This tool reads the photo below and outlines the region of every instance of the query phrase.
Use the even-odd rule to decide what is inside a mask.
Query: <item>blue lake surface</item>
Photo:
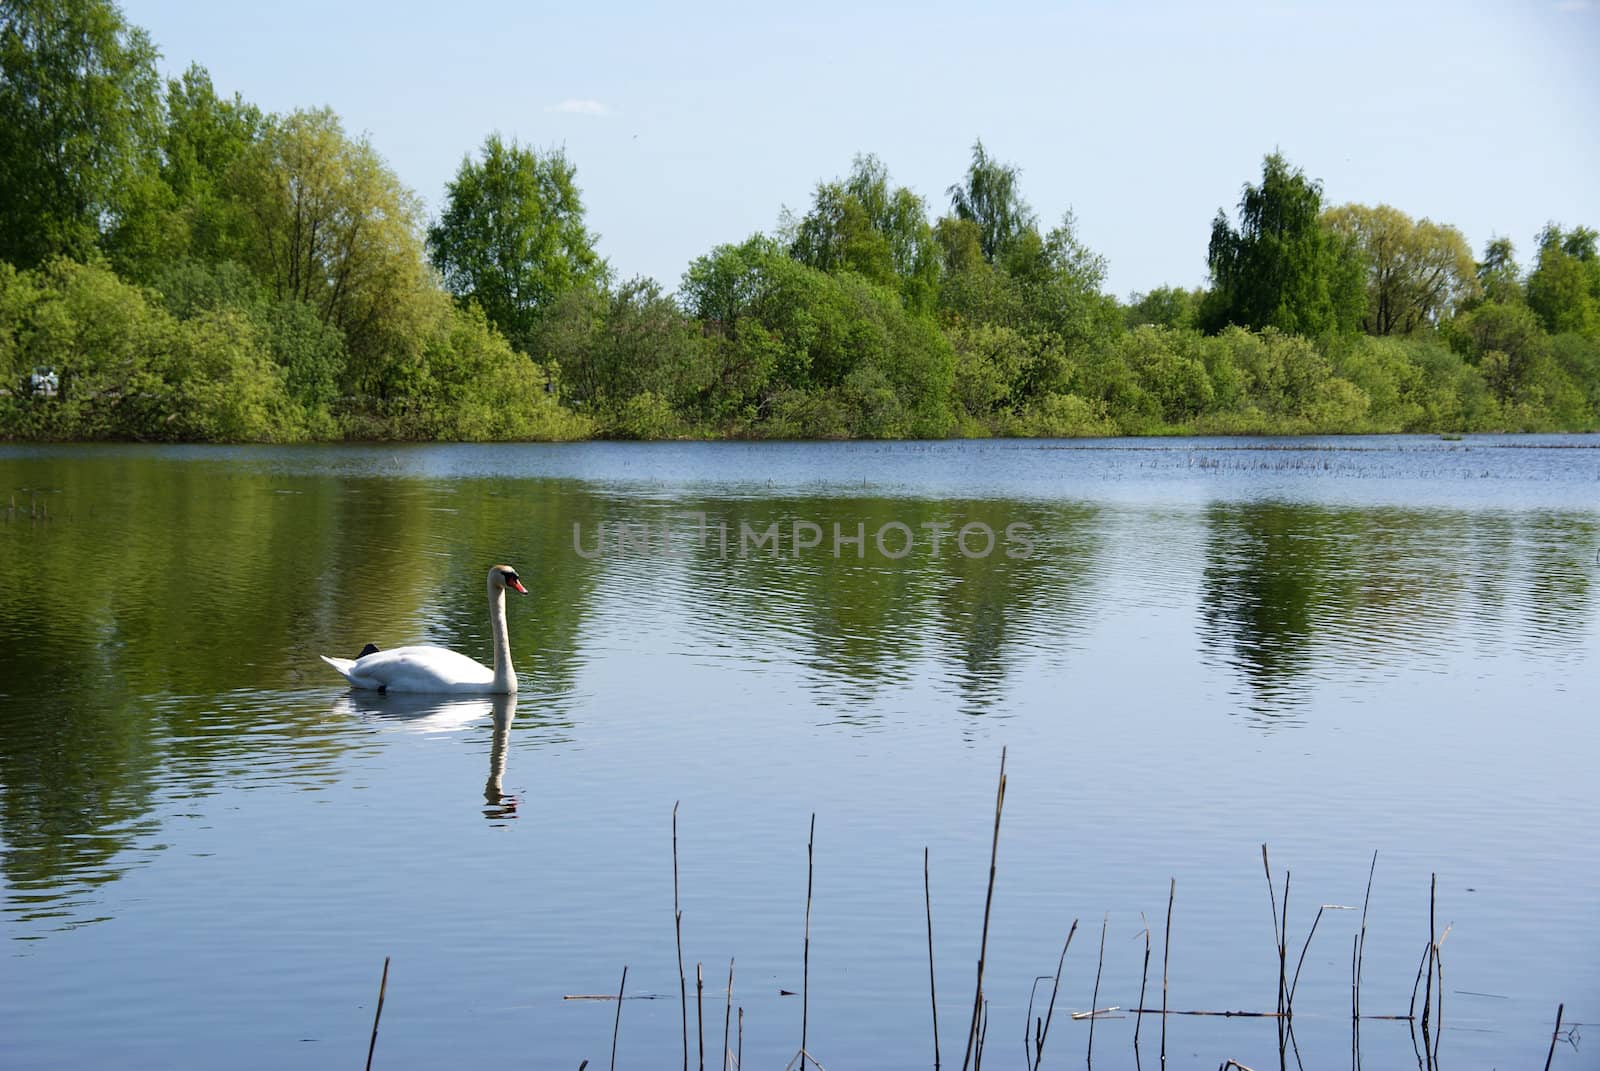
[[[970,1022],[1002,747],[1008,778],[986,959],[987,1067],[1020,1067],[1030,987],[1055,964],[1076,918],[1045,1060],[1064,1067],[1088,1054],[1090,1005],[1119,1009],[1094,1025],[1095,1067],[1159,1066],[1160,1018],[1127,1013],[1159,1002],[1169,883],[1175,881],[1166,997],[1173,1010],[1274,1010],[1279,968],[1261,846],[1268,843],[1277,897],[1288,869],[1290,970],[1321,904],[1325,910],[1301,968],[1288,1066],[1342,1066],[1351,1059],[1351,952],[1376,851],[1362,972],[1362,1012],[1405,1015],[1429,932],[1430,879],[1442,957],[1440,1067],[1542,1066],[1558,1002],[1569,1024],[1600,1020],[1599,721],[1600,439],[1578,436],[1277,439],[224,448],[0,445],[0,1008],[0,1068],[357,1066],[365,1057],[384,956],[392,962],[374,1067],[607,1066],[617,1003],[563,998],[629,991],[620,1022],[617,1067],[679,1067],[683,1042],[673,895],[674,806],[691,1063],[722,1064],[724,1016],[742,1008],[745,1066],[782,1069],[799,1048],[804,996],[808,1048],[826,1068],[933,1066],[923,862],[928,852],[942,1063],[959,1066]],[[520,692],[511,703],[354,695],[316,656],[428,641],[489,658],[484,570],[505,561],[532,590],[508,608]],[[1173,1067],[1280,1066],[1274,1020],[1169,1017],[1165,1043]],[[1405,1022],[1375,1020],[1360,1030],[1366,1067],[1411,1067],[1420,1041]],[[816,816],[808,972],[804,962],[808,829]],[[1586,1067],[1582,1027],[1552,1066]]]

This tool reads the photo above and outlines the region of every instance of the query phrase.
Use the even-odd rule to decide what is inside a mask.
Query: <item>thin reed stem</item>
[[[1141,989],[1138,1003],[1140,1008],[1144,1006],[1151,949],[1151,935],[1148,920],[1142,911],[1141,920],[1145,923],[1144,928],[1145,947],[1143,964],[1141,976]],[[1134,1047],[1137,1052],[1140,1030],[1142,1023],[1142,1013],[1136,1017],[1136,1025],[1134,1039]]]
[[[1036,1069],[1042,1060],[1042,1056],[1053,1016],[1053,1012],[1056,1002],[1064,960],[1076,931],[1079,920],[1074,918],[1063,946],[1054,978],[1050,1000],[1045,1017],[1037,1032],[1033,1064]]]
[[[931,910],[931,894],[929,860],[929,850],[925,845],[924,859],[925,908],[927,924],[930,995],[934,1052],[934,1071],[940,1071],[941,1062],[940,1057],[934,962],[934,943]]]
[[[1095,982],[1093,989],[1090,1006],[1091,1013],[1086,1062],[1092,1065],[1092,1056],[1095,1027],[1095,1021],[1098,1017],[1094,1012],[1098,1007],[1098,994],[1103,968],[1104,950],[1109,918],[1109,913],[1103,914],[1103,920]]]
[[[390,958],[386,955],[380,985],[380,991],[376,1007],[366,1063],[366,1071],[371,1071],[372,1063],[381,1015],[386,995],[386,986],[390,963]]]
[[[680,1000],[682,1035],[682,1061],[683,1071],[688,1071],[687,1001],[686,988],[686,978],[683,959],[681,927],[682,916],[679,893],[678,830],[677,820],[679,801],[675,801],[672,814],[673,883],[675,928],[678,966],[680,978]]]
[[[972,1065],[975,1047],[979,1045],[980,1019],[983,1013],[983,983],[988,933],[992,907],[996,871],[998,843],[1006,783],[1005,769],[1007,749],[1003,748],[997,787],[993,836],[991,847],[991,856],[977,971],[974,1006],[962,1071]]]
[[[628,967],[625,963],[617,997],[617,1003],[611,1051],[610,1071],[615,1071],[617,1050],[620,1027],[620,1019],[623,1003]]]
[[[1422,1022],[1425,1035],[1428,1031],[1432,1006],[1433,972],[1434,957],[1437,953],[1435,919],[1436,893],[1436,874],[1432,874],[1430,882],[1429,937],[1427,968],[1424,995],[1424,1007]]]
[[[801,1057],[800,1070],[804,1071],[808,1057],[807,1046],[809,963],[809,927],[812,903],[814,867],[814,846],[815,812],[811,816],[807,850],[808,871],[803,952],[802,1015]]]
[[[1168,970],[1172,917],[1175,898],[1175,876],[1169,880],[1169,903],[1167,913],[1163,957],[1162,1000],[1162,1025],[1160,1049],[1160,1062],[1164,1069],[1166,1065],[1166,1035],[1168,1000]]]
[[[1559,1038],[1564,1009],[1564,1003],[1558,1005],[1558,1010],[1547,1056],[1543,1071],[1549,1071],[1557,1042]]]
[[[734,978],[734,959],[730,957],[730,964],[726,997],[725,1014],[722,1071],[728,1071],[730,1027]]]
[[[1353,1012],[1354,1021],[1359,1025],[1360,1013],[1360,991],[1364,962],[1364,950],[1369,904],[1378,853],[1375,849],[1369,869],[1369,876],[1363,902],[1356,966],[1355,989],[1355,1000]]]

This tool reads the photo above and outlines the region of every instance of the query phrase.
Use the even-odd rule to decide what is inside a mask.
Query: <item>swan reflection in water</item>
[[[492,716],[493,732],[489,756],[489,771],[484,790],[484,816],[492,820],[515,819],[520,801],[516,795],[505,793],[502,787],[509,748],[509,730],[516,714],[516,694],[466,697],[412,694],[387,694],[353,691],[337,700],[334,713],[346,716],[352,715],[379,723],[386,729],[423,734],[449,733],[461,730]]]

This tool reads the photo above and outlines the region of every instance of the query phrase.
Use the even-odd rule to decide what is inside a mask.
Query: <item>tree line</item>
[[[365,137],[352,136],[328,108],[270,114],[237,96],[220,96],[203,66],[163,82],[154,45],[110,0],[0,0],[0,389],[0,438],[210,440],[754,437],[804,438],[1597,429],[1600,425],[1600,260],[1595,229],[1549,225],[1525,268],[1508,239],[1491,239],[1478,260],[1458,229],[1382,205],[1330,204],[1319,184],[1275,152],[1211,228],[1206,288],[1162,287],[1121,302],[1104,291],[1105,260],[1080,241],[1073,216],[1042,223],[1023,196],[1020,171],[978,144],[940,212],[865,154],[767,232],[696,257],[672,293],[650,278],[621,279],[596,251],[571,159],[492,134],[462,161],[433,220]]]

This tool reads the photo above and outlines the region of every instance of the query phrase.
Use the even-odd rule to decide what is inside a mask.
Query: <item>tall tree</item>
[[[1600,331],[1600,258],[1597,254],[1597,231],[1581,226],[1565,232],[1551,223],[1540,235],[1538,260],[1527,279],[1527,301],[1551,334],[1569,332],[1591,334]]]
[[[473,298],[515,346],[527,350],[533,343],[540,317],[563,293],[583,283],[605,280],[609,268],[593,249],[597,237],[585,227],[581,192],[575,182],[576,169],[560,149],[541,153],[495,134],[486,137],[478,160],[464,158],[454,180],[448,184],[445,211],[428,233],[428,249],[449,290],[459,298]]]
[[[127,190],[153,168],[155,141],[160,119],[159,81],[154,67],[158,53],[143,30],[130,26],[110,0],[0,0],[0,190],[0,258],[27,268],[58,252],[82,258],[98,241],[103,224],[119,216]]]
[[[420,237],[421,202],[399,181],[366,139],[350,140],[334,112],[323,110],[295,112],[272,122],[239,171],[238,190],[250,216],[249,252],[251,263],[276,301],[308,304],[324,322],[344,332],[351,360],[347,387],[360,393],[380,391],[394,365],[418,361],[423,338],[438,321],[437,294],[429,280]]]
[[[1484,259],[1476,265],[1475,273],[1483,296],[1486,301],[1502,303],[1520,303],[1524,298],[1520,276],[1520,269],[1516,262],[1514,245],[1510,238],[1496,237],[1488,241],[1485,246]]]
[[[1351,244],[1325,228],[1321,218],[1322,184],[1306,178],[1303,172],[1290,166],[1280,154],[1274,153],[1265,158],[1260,186],[1245,185],[1239,207],[1239,225],[1236,230],[1220,208],[1214,221],[1208,256],[1213,286],[1202,317],[1208,330],[1216,331],[1231,324],[1257,329],[1271,326],[1290,333],[1317,335],[1332,331],[1353,331],[1359,328],[1366,301],[1362,266]]]
[[[1332,231],[1353,245],[1365,266],[1367,299],[1363,328],[1372,335],[1406,334],[1448,318],[1462,301],[1475,296],[1478,289],[1472,252],[1458,229],[1427,220],[1414,221],[1405,213],[1388,205],[1370,206],[1349,204],[1329,210],[1323,218]]]
[[[857,155],[848,178],[817,184],[811,209],[790,227],[789,253],[804,264],[825,271],[852,270],[879,284],[898,288],[908,305],[918,309],[931,303],[938,276],[939,258],[924,200],[907,188],[892,186],[888,171],[876,155]]]
[[[994,263],[1024,231],[1037,226],[1032,208],[1020,197],[1019,184],[1020,170],[1014,165],[1001,163],[991,158],[979,139],[974,143],[971,162],[964,182],[948,187],[952,211],[958,219],[974,221],[979,229],[979,245],[985,259]]]
[[[219,97],[207,69],[196,63],[166,85],[165,120],[159,135],[159,173],[130,190],[128,206],[106,243],[120,269],[142,281],[153,279],[185,257],[211,262],[247,259],[245,219],[236,194],[237,168],[267,131],[268,121],[259,108],[236,95],[231,99]]]

